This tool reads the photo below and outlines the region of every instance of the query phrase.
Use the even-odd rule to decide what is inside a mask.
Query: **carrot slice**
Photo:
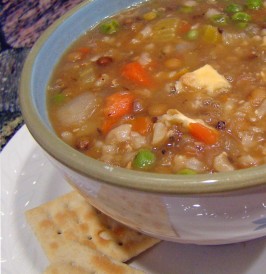
[[[82,47],[78,49],[79,52],[83,54],[88,54],[90,51],[90,49],[86,47]]]
[[[151,119],[148,117],[142,116],[140,117],[136,117],[136,118],[132,120],[131,125],[132,123],[132,130],[137,132],[141,134],[142,135],[146,135],[151,131],[152,123]]]
[[[133,112],[133,105],[135,97],[132,93],[129,92],[125,93],[121,92],[117,92],[107,97],[105,101],[103,111],[105,118],[105,119],[102,126],[102,131],[105,135],[120,119],[120,118],[124,116]]]
[[[106,118],[103,123],[101,129],[102,133],[105,135],[112,129],[119,120],[120,119],[114,118]]]
[[[131,81],[135,83],[143,86],[147,86],[147,87],[152,85],[152,79],[149,73],[148,72],[140,63],[136,62],[132,62],[125,65],[122,70],[122,76]]]
[[[119,118],[127,114],[130,114],[133,110],[133,104],[135,97],[132,93],[129,92],[125,93],[121,92],[117,92],[107,97],[105,102],[104,109],[104,114],[106,117],[110,117]]]
[[[184,34],[188,32],[191,28],[191,24],[190,24],[186,21],[185,20],[181,20],[179,23],[178,28],[178,33],[180,34]]]
[[[188,127],[189,131],[192,136],[200,141],[204,142],[206,144],[210,145],[215,144],[218,140],[218,132],[214,129],[212,129],[203,125],[199,123],[190,123]]]

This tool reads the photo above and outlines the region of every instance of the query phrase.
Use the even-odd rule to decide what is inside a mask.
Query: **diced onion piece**
[[[199,4],[195,1],[191,0],[186,0],[188,1],[185,1],[184,5],[186,6],[193,7],[198,5]]]
[[[203,172],[205,169],[204,165],[201,161],[194,157],[190,158],[188,158],[185,164],[186,168],[188,168],[192,170],[195,170],[199,172]]]
[[[209,8],[205,14],[205,17],[208,18],[210,18],[215,15],[220,14],[222,13],[218,10],[213,8],[210,8],[210,10]]]
[[[149,62],[150,64],[152,60],[150,54],[146,52],[143,52],[140,56],[138,62],[139,60],[139,63],[143,66],[145,66],[149,64]]]
[[[58,110],[56,115],[59,122],[60,122],[66,126],[73,126],[78,125],[82,123],[90,117],[94,112],[98,105],[98,101],[95,95],[91,93],[83,93],[77,97],[67,103],[60,108]]]
[[[182,155],[176,155],[174,158],[174,169],[177,171],[186,168],[199,172],[203,172],[205,169],[205,167],[203,163],[199,160],[194,157],[189,158],[189,157]]]
[[[61,133],[61,137],[63,141],[70,145],[72,145],[74,142],[74,138],[73,133],[68,131],[65,131]]]
[[[228,158],[228,156],[226,152],[222,152],[222,153],[215,157],[214,160],[214,167],[216,171],[220,172],[233,171],[235,169],[231,163],[230,162]]]
[[[176,49],[177,53],[181,54],[191,51],[195,48],[195,45],[194,44],[190,42],[183,41],[181,42],[176,45]]]
[[[149,26],[147,26],[142,30],[140,32],[144,39],[145,38],[150,36],[152,32],[152,28]]]
[[[117,153],[117,147],[114,145],[110,145],[110,144],[108,145],[103,145],[102,150],[103,155],[110,154],[112,154],[113,155]]]
[[[106,138],[106,143],[109,144],[116,144],[130,140],[130,136],[132,125],[128,124],[124,124],[117,127],[116,127],[109,132]]]
[[[260,106],[259,106],[255,112],[256,114],[260,119],[266,115],[266,99],[264,99],[264,100]]]
[[[158,122],[159,123],[155,123],[153,127],[153,136],[152,143],[153,145],[157,145],[164,141],[167,136],[167,128],[164,123]]]
[[[242,41],[240,40],[244,41],[248,40],[248,38],[246,34],[244,32],[240,33],[237,32],[237,33],[230,32],[224,31],[222,35],[222,39],[224,44],[228,44],[229,45],[235,43],[237,41]]]
[[[254,166],[258,164],[256,160],[257,159],[255,159],[250,155],[243,155],[245,156],[241,156],[238,160],[238,161],[242,166],[247,167]]]
[[[137,132],[133,131],[131,133],[131,142],[130,142],[134,149],[138,149],[145,146],[147,142],[146,138]]]

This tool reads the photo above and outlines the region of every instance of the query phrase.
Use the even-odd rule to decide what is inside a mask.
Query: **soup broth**
[[[54,71],[48,87],[47,96],[49,116],[56,133],[67,143],[84,154],[114,166],[161,173],[186,174],[224,172],[266,164],[266,1],[192,1],[157,1],[146,2],[107,19],[88,31],[73,44],[62,57]]]

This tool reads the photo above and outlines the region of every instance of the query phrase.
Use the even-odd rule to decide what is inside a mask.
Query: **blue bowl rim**
[[[31,83],[33,80],[33,71],[36,59],[47,42],[56,29],[61,26],[72,16],[85,8],[93,14],[93,3],[103,4],[105,0],[94,0],[93,2],[85,1],[64,15],[49,27],[40,37],[31,50],[25,62],[21,77],[19,94],[22,113],[26,124],[30,132],[39,145],[51,156],[58,161],[69,168],[85,176],[99,181],[103,183],[110,184],[118,187],[127,188],[134,190],[159,193],[168,194],[177,194],[181,195],[188,194],[194,195],[215,193],[216,194],[232,191],[243,190],[260,186],[266,185],[266,165],[228,172],[211,174],[183,175],[160,174],[154,173],[130,170],[123,168],[113,167],[104,163],[86,156],[72,148],[59,139],[41,119],[35,104],[32,99]],[[112,0],[112,2],[123,2],[120,0]]]

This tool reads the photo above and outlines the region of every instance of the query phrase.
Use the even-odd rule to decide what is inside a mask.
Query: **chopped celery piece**
[[[207,42],[208,43],[215,44],[221,41],[221,36],[218,30],[218,28],[211,25],[204,25],[202,31],[202,37],[203,41]]]
[[[90,83],[90,84],[94,82],[96,78],[95,73],[92,67],[90,66],[86,68],[84,68],[84,69],[80,71],[79,76],[79,81],[84,84],[86,84]]]
[[[175,37],[176,39],[176,34],[179,22],[179,19],[177,18],[166,18],[156,22],[156,23],[153,27],[153,38],[157,41],[161,41],[163,42],[173,40]]]
[[[143,15],[143,18],[148,21],[150,21],[156,18],[157,17],[157,13],[153,11],[149,12],[148,12]]]
[[[119,23],[115,20],[110,20],[105,22],[100,25],[100,31],[104,34],[112,34],[117,32],[119,28]]]

